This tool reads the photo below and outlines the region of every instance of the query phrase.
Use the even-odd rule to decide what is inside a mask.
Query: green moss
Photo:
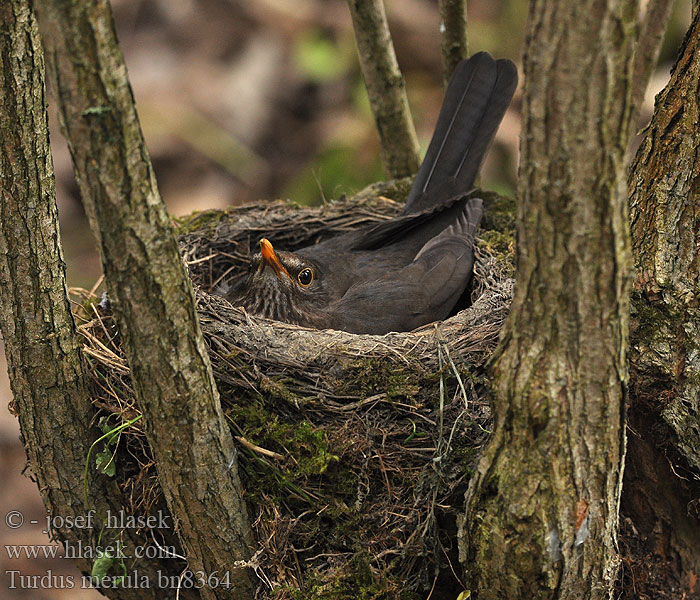
[[[328,439],[326,434],[323,430],[314,428],[307,422],[303,420],[295,429],[291,444],[296,445],[300,451],[300,455],[297,460],[299,473],[303,476],[319,475],[325,473],[329,465],[338,461],[339,457],[330,451]]]
[[[223,210],[212,209],[203,211],[196,211],[185,216],[172,218],[172,222],[176,236],[181,236],[192,232],[203,233],[205,236],[207,231],[211,231],[220,223],[229,219],[229,212]]]
[[[403,399],[415,397],[419,391],[424,378],[423,368],[416,360],[400,366],[385,359],[380,359],[365,357],[352,362],[343,373],[343,381],[338,383],[341,393],[351,395],[358,395],[364,398],[383,393],[390,399]]]
[[[297,422],[286,422],[266,407],[265,399],[248,397],[230,407],[226,415],[234,424],[234,433],[243,436],[251,443],[282,455],[286,460],[272,460],[251,450],[247,451],[241,460],[241,466],[246,475],[248,491],[252,500],[271,500],[280,504],[285,503],[315,505],[322,501],[311,490],[317,490],[319,478],[349,480],[350,476],[339,464],[339,460],[325,431],[304,420]],[[350,494],[352,488],[344,486]]]
[[[353,196],[356,199],[365,199],[374,198],[381,196],[395,200],[397,202],[404,202],[409,194],[413,181],[412,176],[394,180],[386,182],[382,181],[375,183],[369,185]]]
[[[265,448],[294,458],[295,467],[287,471],[290,477],[294,479],[323,474],[331,463],[337,462],[338,457],[331,452],[327,435],[323,430],[312,426],[309,422],[289,423],[281,421],[278,415],[267,411],[262,402],[248,402],[241,405],[234,406],[229,415],[244,434],[248,441]]]
[[[341,571],[336,572],[332,581],[323,580],[311,574],[306,578],[304,591],[296,589],[283,588],[273,593],[271,597],[290,597],[296,600],[418,600],[420,596],[411,591],[402,589],[402,582],[393,581],[384,573],[376,573],[371,566],[369,556],[363,552],[358,552],[344,567]]]
[[[474,473],[474,466],[477,459],[481,454],[481,449],[469,446],[465,444],[456,444],[453,450],[454,451],[462,470],[470,480]]]
[[[514,259],[515,249],[515,240],[511,235],[494,230],[483,230],[479,235],[479,247],[489,252],[496,260],[503,270],[504,275],[508,277],[513,277],[515,273]]]
[[[299,407],[305,399],[291,390],[288,384],[295,384],[294,380],[283,377],[275,377],[271,378],[261,374],[260,383],[260,390],[270,397],[282,400],[294,406]]]
[[[515,199],[510,197],[501,195],[494,192],[480,191],[478,196],[482,198],[484,202],[484,208],[481,226],[482,230],[490,230],[499,232],[515,238],[516,212],[516,204]]]

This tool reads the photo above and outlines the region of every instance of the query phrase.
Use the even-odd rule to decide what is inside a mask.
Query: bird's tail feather
[[[445,182],[451,179],[450,193],[457,194],[469,191],[472,187],[483,158],[509,105],[517,85],[517,70],[512,61],[506,59],[494,60],[487,52],[479,52],[457,66],[449,83],[433,136],[406,203],[404,214],[420,211],[447,200],[443,194],[430,194],[436,187],[443,183],[440,189],[446,189]]]

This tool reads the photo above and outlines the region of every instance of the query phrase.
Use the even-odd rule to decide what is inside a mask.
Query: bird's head
[[[278,320],[303,325],[318,326],[320,314],[330,298],[324,287],[324,279],[322,269],[317,263],[291,252],[275,251],[271,243],[263,238],[260,242],[260,252],[253,255],[247,277],[234,302],[238,301],[251,313]]]

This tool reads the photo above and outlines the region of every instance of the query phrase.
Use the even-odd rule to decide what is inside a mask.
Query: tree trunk
[[[35,3],[44,35],[48,64],[81,193],[94,232],[98,232],[99,248],[110,297],[145,420],[149,442],[157,463],[160,481],[194,575],[214,583],[201,589],[202,598],[249,598],[254,593],[247,562],[252,553],[252,538],[237,471],[237,453],[223,415],[196,312],[192,286],[185,271],[165,208],[159,195],[134,106],[123,57],[117,41],[108,0],[74,1],[42,0]]]
[[[657,65],[659,55],[664,37],[674,4],[673,0],[657,0],[648,3],[640,25],[639,39],[635,52],[635,58],[632,82],[632,114],[631,121],[633,125],[637,122],[637,118],[641,109],[650,78]]]
[[[556,3],[532,0],[524,60],[525,85],[517,235],[517,269],[515,295],[500,347],[493,359],[494,435],[469,486],[465,523],[459,535],[468,584],[483,599],[546,597],[569,598],[609,598],[619,567],[615,544],[625,440],[622,424],[625,390],[630,266],[624,179],[630,115],[630,84],[637,3],[621,0]]]
[[[0,5],[0,196],[0,327],[4,341],[13,396],[13,407],[18,416],[23,440],[31,468],[58,540],[75,554],[77,549],[113,545],[118,539],[126,556],[132,555],[136,547],[144,548],[151,543],[133,528],[117,532],[107,530],[101,538],[101,517],[109,511],[117,516],[122,509],[120,491],[113,481],[91,468],[87,468],[86,496],[83,488],[85,464],[90,447],[99,432],[91,423],[93,413],[80,348],[66,291],[65,270],[59,236],[44,87],[44,64],[36,22],[26,0],[8,0]],[[138,562],[139,573],[155,581],[159,569],[164,575],[177,576],[182,567],[175,560],[166,565],[155,560],[143,559]],[[157,589],[114,588],[103,591],[110,598],[135,599],[158,598]],[[76,562],[86,577],[91,574],[92,560],[80,557]],[[77,522],[85,525],[78,528],[69,525]]]
[[[696,14],[666,88],[657,98],[654,115],[632,165],[629,178],[630,209],[635,267],[630,354],[631,373],[630,416],[630,469],[625,478],[624,511],[631,516],[638,530],[658,554],[668,557],[680,580],[692,589],[700,571],[698,508],[700,465],[700,320],[698,292],[700,284],[700,213],[700,128],[700,16]]]

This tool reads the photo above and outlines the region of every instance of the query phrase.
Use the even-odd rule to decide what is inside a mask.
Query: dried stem
[[[460,61],[468,56],[467,27],[467,11],[466,0],[440,0],[440,23],[443,77],[446,86],[454,69]]]
[[[396,178],[415,174],[420,163],[418,142],[407,99],[404,80],[399,68],[389,30],[385,10],[382,0],[348,0],[353,23],[360,60],[371,106],[380,138],[382,161],[389,177]]]

